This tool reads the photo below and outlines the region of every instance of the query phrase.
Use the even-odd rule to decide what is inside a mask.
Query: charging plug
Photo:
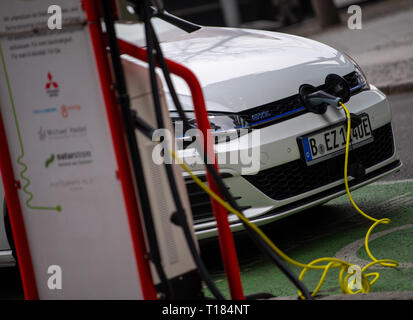
[[[320,114],[324,114],[326,111],[328,106],[331,105],[336,107],[340,107],[340,103],[343,100],[339,97],[334,96],[322,90],[317,90],[312,86],[307,84],[303,84],[300,88],[299,92],[301,99],[305,106],[308,110],[314,113]]]
[[[342,102],[342,99],[334,96],[325,92],[325,91],[320,90],[313,93],[307,95],[305,98],[309,104],[310,104],[314,107],[324,103],[325,104],[334,106],[338,107],[340,106],[340,102]]]

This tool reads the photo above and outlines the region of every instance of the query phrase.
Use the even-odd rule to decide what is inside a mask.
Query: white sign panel
[[[34,27],[40,30],[47,28],[49,0],[28,1],[16,0],[1,0],[0,5],[0,105],[7,136],[15,178],[20,182],[19,193],[40,299],[71,298],[142,298],[137,269],[120,182],[116,175],[117,167],[91,42],[87,26],[65,26],[65,21],[85,20],[79,0],[55,0],[52,4],[62,7],[63,29],[45,32],[31,33],[26,32]],[[61,281],[56,280],[60,273]]]

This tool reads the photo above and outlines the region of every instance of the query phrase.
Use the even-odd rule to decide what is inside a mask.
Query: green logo
[[[55,159],[55,155],[53,153],[47,160],[46,158],[45,164],[45,168],[48,168],[50,164],[52,164],[53,163]]]

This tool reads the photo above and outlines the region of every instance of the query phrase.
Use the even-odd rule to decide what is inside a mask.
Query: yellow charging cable
[[[378,261],[372,254],[369,248],[368,244],[368,240],[371,233],[374,228],[379,224],[388,224],[391,220],[387,218],[381,219],[376,219],[368,215],[361,210],[354,201],[350,192],[348,184],[348,165],[349,149],[350,139],[351,123],[351,119],[350,114],[348,108],[343,104],[345,103],[340,102],[340,105],[344,110],[346,114],[348,121],[347,129],[346,146],[345,158],[344,175],[345,182],[346,192],[351,203],[356,210],[362,215],[366,218],[374,222],[374,223],[370,228],[367,233],[365,239],[365,248],[367,253],[372,261]],[[393,260],[389,263],[383,262],[379,263],[383,266],[392,267],[397,267],[398,263]]]
[[[382,223],[386,224],[390,222],[389,218],[378,220],[371,217],[364,213],[356,204],[352,198],[348,185],[347,172],[351,124],[351,120],[349,112],[345,105],[340,103],[347,115],[347,135],[345,157],[345,171],[344,169],[346,191],[351,203],[359,213],[368,219],[374,221],[374,223],[367,232],[365,239],[365,246],[367,253],[372,260],[372,262],[368,264],[361,269],[361,288],[353,292],[350,286],[354,281],[350,284],[348,278],[354,274],[348,272],[346,276],[343,275],[353,264],[337,258],[329,257],[320,258],[313,261],[308,264],[304,264],[294,260],[288,256],[275,245],[265,234],[260,228],[253,223],[240,212],[235,209],[213,191],[195,175],[192,172],[180,158],[176,154],[173,150],[169,150],[172,155],[184,170],[189,174],[196,184],[208,194],[212,198],[225,208],[229,212],[235,215],[261,237],[266,244],[277,254],[286,261],[298,267],[303,268],[299,278],[300,282],[309,269],[324,270],[320,279],[316,287],[311,294],[312,297],[316,296],[323,284],[329,270],[333,268],[340,268],[339,279],[339,284],[343,293],[349,294],[368,293],[371,287],[379,278],[379,273],[375,272],[371,273],[365,273],[367,269],[376,264],[389,267],[398,267],[397,261],[386,259],[376,259],[371,253],[368,246],[368,239],[370,234],[376,225]],[[298,293],[301,299],[305,299],[300,290]],[[368,278],[375,276],[372,280]]]

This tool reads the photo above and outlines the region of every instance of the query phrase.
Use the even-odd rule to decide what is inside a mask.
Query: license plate
[[[345,152],[347,131],[347,123],[321,130],[307,136],[299,138],[302,148],[303,157],[305,160],[307,165],[311,165],[327,159],[336,156]],[[355,128],[351,129],[350,140],[350,148],[354,149],[373,141],[371,126],[368,115],[364,114],[361,118],[361,124]]]

